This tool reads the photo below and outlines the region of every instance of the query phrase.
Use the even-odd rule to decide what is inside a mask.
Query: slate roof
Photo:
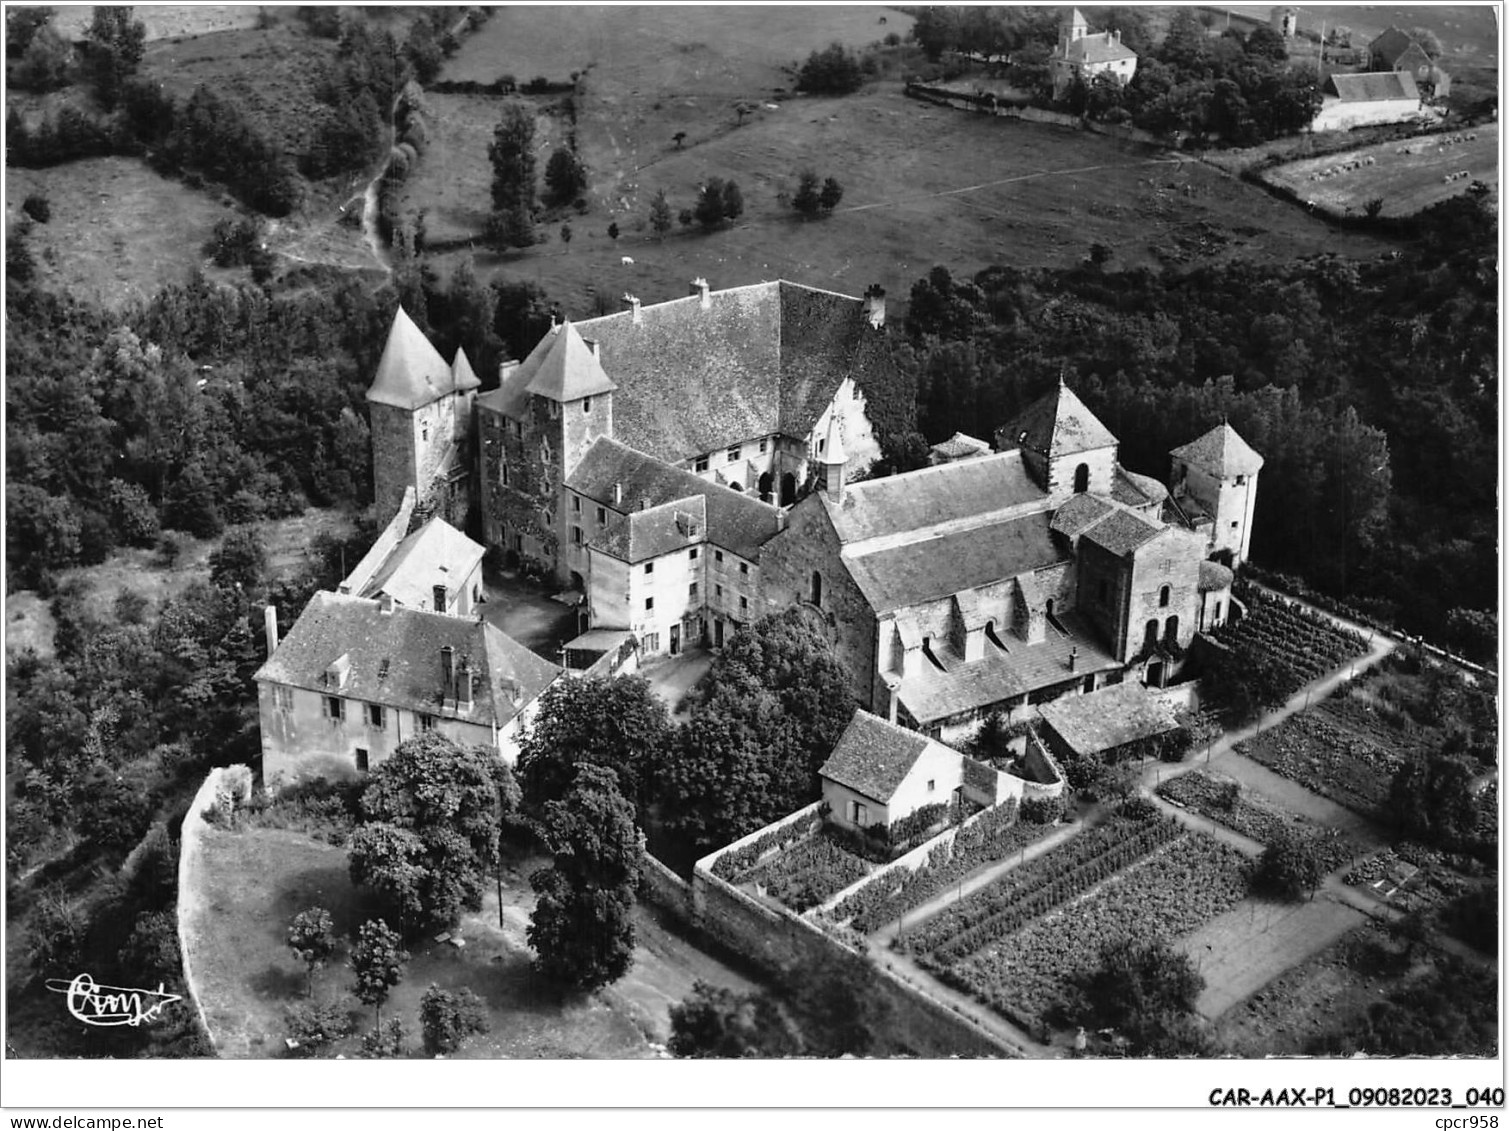
[[[1042,689],[1082,678],[1088,674],[1119,669],[1121,665],[1111,656],[1094,630],[1077,613],[1055,614],[1064,631],[1048,625],[1043,642],[1029,645],[1008,634],[999,637],[1009,650],[1003,652],[987,641],[985,658],[966,663],[935,640],[934,653],[944,665],[944,671],[924,661],[919,672],[903,680],[898,693],[902,704],[919,725],[928,725]],[[1074,669],[1068,668],[1072,650]]]
[[[1124,505],[1138,508],[1162,503],[1168,496],[1168,489],[1155,478],[1126,470],[1118,464],[1113,474],[1111,497]]]
[[[990,452],[990,446],[987,442],[967,435],[961,432],[957,432],[948,439],[931,447],[931,452],[949,459],[960,459]]]
[[[623,515],[639,509],[642,500],[653,507],[699,495],[705,499],[707,541],[757,562],[761,547],[779,530],[782,519],[780,509],[760,502],[756,497],[711,483],[686,470],[668,465],[613,439],[601,437],[594,442],[566,480],[568,488]],[[615,485],[622,487],[622,502],[615,501]]]
[[[1265,463],[1263,457],[1250,447],[1228,423],[1223,422],[1195,440],[1171,451],[1170,455],[1211,473],[1222,480],[1240,474],[1257,474]]]
[[[1093,64],[1138,58],[1137,53],[1125,45],[1110,32],[1100,32],[1087,34],[1067,44],[1063,58],[1073,64]]]
[[[836,505],[823,495],[841,542],[848,543],[908,532],[920,532],[927,528],[1039,502],[1047,498],[1025,469],[1018,451],[933,466],[898,475],[851,484],[846,489],[842,504]]]
[[[1411,73],[1390,71],[1381,73],[1333,74],[1326,81],[1327,89],[1345,102],[1383,101],[1408,99],[1417,101],[1420,95],[1414,77]]]
[[[1164,528],[1129,512],[1119,509],[1087,530],[1084,536],[1118,557],[1134,551],[1162,533]]]
[[[643,452],[672,463],[765,435],[782,434],[805,439],[845,378],[891,368],[885,336],[871,327],[860,299],[780,281],[711,292],[705,311],[699,295],[641,307],[637,323],[631,310],[575,324],[580,333],[598,342],[600,364],[618,387],[614,397],[614,433]],[[511,415],[512,402],[504,397],[501,409]]]
[[[545,341],[546,348],[543,352],[537,347],[521,367],[521,373],[527,379],[524,388],[529,393],[543,396],[562,403],[575,401],[585,397],[614,391],[617,387],[604,370],[598,356],[576,328],[568,321],[555,329]]]
[[[1103,499],[1087,493],[1081,493],[1073,496],[1055,511],[1049,528],[1072,539],[1109,515],[1115,508]]]
[[[465,720],[478,725],[505,725],[559,676],[562,671],[488,623],[396,606],[391,613],[383,614],[377,601],[323,592],[314,594],[301,616],[254,678],[356,700]],[[471,711],[443,710],[442,646],[452,646],[458,668],[464,658],[477,678]],[[326,687],[325,672],[342,654],[349,657],[349,675],[339,691]],[[521,693],[516,705],[513,691]]]
[[[882,613],[948,597],[959,592],[1071,560],[1069,550],[1051,535],[1049,513],[1040,512],[843,558],[851,576],[875,612]]]
[[[1204,592],[1228,589],[1232,585],[1234,576],[1232,571],[1227,567],[1217,562],[1211,561],[1201,561],[1199,565],[1198,580],[1198,591]]]
[[[674,500],[646,510],[613,515],[603,532],[588,544],[592,547],[633,565],[707,540],[707,529],[705,495],[699,495]]]
[[[1040,706],[1041,716],[1071,749],[1082,755],[1099,754],[1137,740],[1164,733],[1179,726],[1172,709],[1165,700],[1152,694],[1140,684],[1124,682],[1089,694],[1061,698]]]
[[[454,391],[455,387],[452,371],[429,340],[400,305],[396,313],[373,381],[366,394],[367,401],[408,409],[416,409]]]
[[[401,604],[416,607],[431,600],[433,586],[444,583],[451,591],[475,569],[485,553],[485,548],[437,516],[398,543],[359,595],[370,599],[385,591]]]
[[[1046,454],[1050,458],[1117,446],[1117,440],[1072,391],[1061,382],[1056,388],[1035,402],[1016,418],[996,431],[996,447],[1004,452],[1023,447]]]
[[[889,802],[932,741],[921,733],[903,728],[862,710],[857,710],[819,772],[821,776],[882,804]]]
[[[1391,68],[1399,72],[1408,72],[1416,76],[1424,74],[1428,75],[1433,64],[1429,54],[1417,43],[1412,43],[1392,61]]]
[[[481,382],[474,372],[463,348],[458,347],[452,366],[452,382],[454,390],[462,392],[481,387]]]

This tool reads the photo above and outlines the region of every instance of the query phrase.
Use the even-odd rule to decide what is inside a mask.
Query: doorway
[[[679,654],[681,650],[681,624],[674,624],[670,626],[669,646],[670,654],[674,656]]]

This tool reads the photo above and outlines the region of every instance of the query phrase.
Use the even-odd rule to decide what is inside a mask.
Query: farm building
[[[1343,130],[1407,120],[1419,114],[1421,107],[1420,95],[1413,74],[1391,71],[1386,73],[1334,74],[1328,77],[1323,88],[1323,105],[1310,127],[1316,131]]]
[[[1112,761],[1128,749],[1176,730],[1179,725],[1171,708],[1165,700],[1140,685],[1123,684],[1087,695],[1044,704],[1041,712],[1048,747],[1060,756],[1075,758],[1091,757]]]
[[[1060,25],[1058,44],[1049,61],[1054,100],[1062,99],[1077,76],[1088,85],[1098,73],[1111,73],[1125,85],[1134,78],[1138,58],[1137,53],[1122,43],[1120,30],[1091,33],[1085,18],[1076,7]]]
[[[1411,75],[1420,91],[1428,97],[1446,97],[1450,90],[1450,79],[1446,72],[1440,69],[1421,45],[1406,33],[1392,26],[1369,44],[1370,69],[1375,72],[1393,72]]]
[[[398,512],[352,572],[338,587],[338,592],[375,600],[385,596],[405,607],[465,617],[476,616],[482,593],[482,561],[485,549],[438,516],[420,524],[415,519],[414,490],[407,489]]]

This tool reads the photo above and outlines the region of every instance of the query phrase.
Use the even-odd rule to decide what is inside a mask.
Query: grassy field
[[[46,196],[53,210],[49,223],[33,225],[31,240],[40,286],[115,307],[133,298],[147,298],[167,282],[181,280],[194,266],[204,263],[202,248],[218,219],[237,214],[228,202],[159,176],[138,159],[104,156],[45,169],[6,168],[6,210],[8,223],[20,214],[20,204],[31,192]]]
[[[1473,179],[1497,187],[1499,183],[1499,147],[1497,131],[1492,126],[1453,134],[1424,136],[1401,142],[1388,142],[1341,154],[1298,161],[1265,171],[1264,180],[1294,192],[1301,200],[1313,200],[1318,207],[1339,214],[1361,215],[1368,200],[1383,199],[1382,216],[1407,216],[1466,191]],[[1311,178],[1321,171],[1372,157],[1374,164],[1336,174],[1318,181]],[[1464,171],[1469,175],[1447,182],[1446,176]],[[1451,143],[1448,138],[1469,136],[1475,139]]]
[[[259,5],[219,5],[209,4],[171,5],[140,6],[132,14],[145,25],[147,42],[181,36],[195,36],[218,31],[255,27],[258,21]],[[93,5],[60,7],[52,23],[61,34],[71,38],[80,38],[92,20]]]
[[[382,1016],[403,1018],[412,1049],[419,1045],[418,1000],[431,982],[448,989],[469,987],[487,1003],[492,1031],[471,1041],[460,1055],[471,1058],[638,1058],[655,1056],[669,1034],[668,1007],[689,993],[696,978],[744,991],[754,987],[746,978],[692,947],[643,908],[635,915],[639,939],[633,970],[612,988],[584,998],[561,998],[533,974],[524,934],[533,903],[527,877],[544,859],[520,860],[505,882],[503,925],[500,929],[496,896],[490,893],[481,914],[466,916],[460,931],[468,944],[461,950],[426,937],[410,945],[411,961]],[[304,1000],[304,970],[286,946],[286,923],[301,910],[318,904],[331,912],[338,935],[351,934],[367,914],[349,881],[345,851],[287,830],[260,829],[237,833],[209,830],[205,844],[205,889],[190,897],[189,946],[206,1013],[224,1056],[257,1058],[283,1055],[285,1008]],[[315,998],[348,1001],[363,1031],[371,1027],[373,1013],[350,996],[345,947],[315,979]],[[359,1034],[336,1049],[350,1057],[359,1046]]]

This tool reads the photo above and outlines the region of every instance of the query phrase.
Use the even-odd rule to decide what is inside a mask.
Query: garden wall
[[[186,927],[190,916],[201,904],[200,886],[204,837],[208,826],[204,814],[215,806],[218,792],[227,786],[225,779],[232,766],[211,770],[191,803],[181,828],[177,891],[177,930],[184,980],[189,997],[207,1041],[215,1048],[214,1030],[209,1026],[202,1006],[192,966],[192,958]]]
[[[709,936],[743,956],[775,978],[785,978],[795,969],[816,967],[833,958],[852,957],[866,958],[864,952],[851,947],[786,909],[767,906],[712,874],[711,866],[724,849],[697,862],[692,883],[694,924]],[[998,1057],[1019,1055],[971,1021],[872,963],[870,988],[891,1009],[891,1036],[922,1057],[978,1056]]]
[[[671,913],[684,922],[691,923],[694,918],[694,911],[691,885],[646,851],[641,858],[641,869],[638,896],[643,899]]]

